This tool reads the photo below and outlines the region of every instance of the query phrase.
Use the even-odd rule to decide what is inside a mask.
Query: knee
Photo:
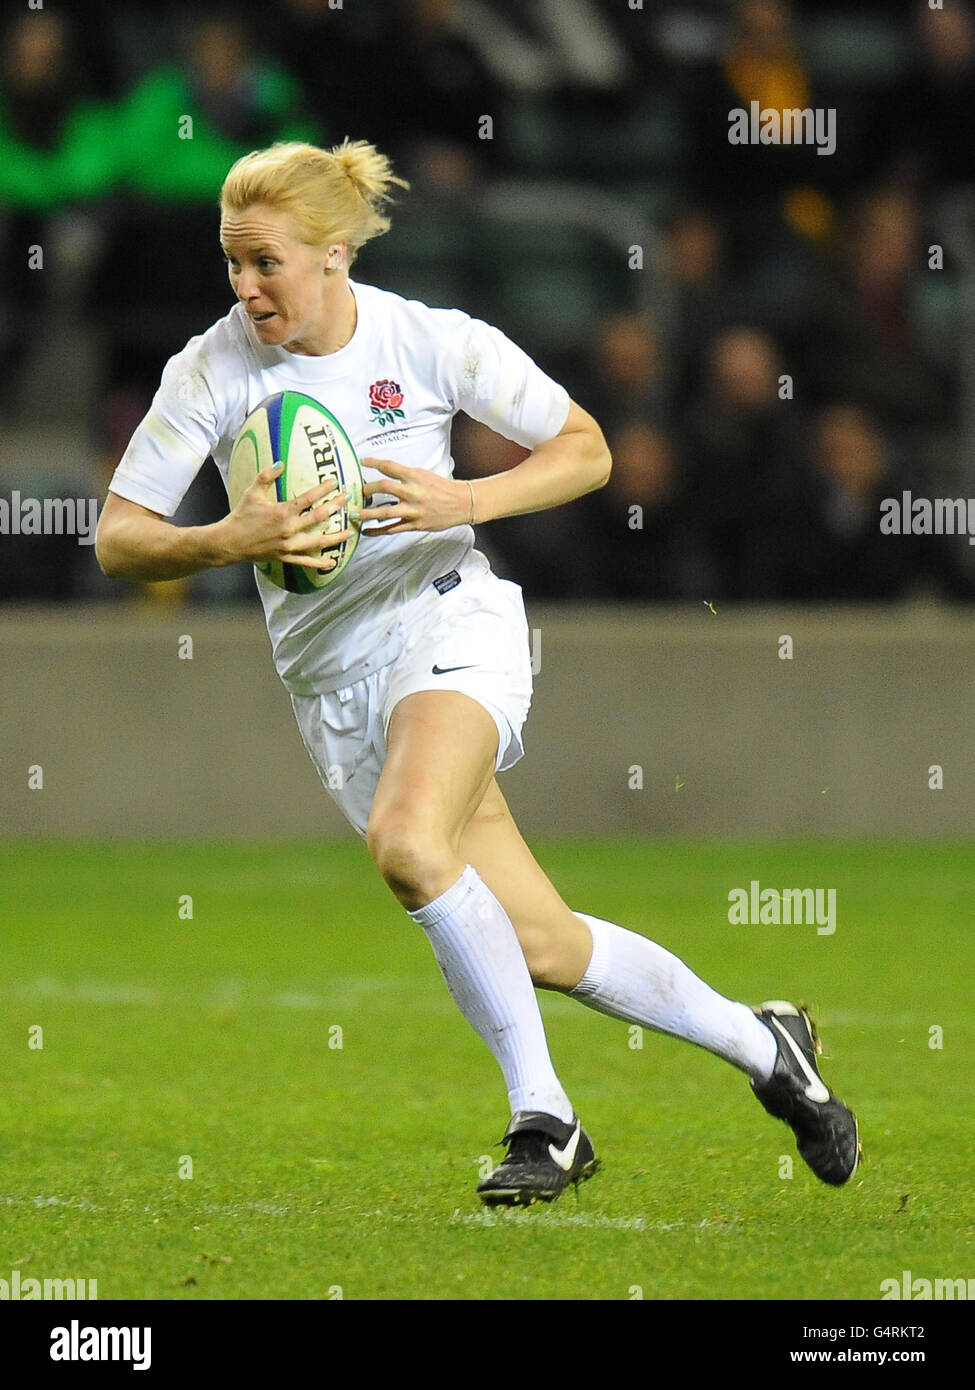
[[[405,815],[387,814],[379,817],[370,818],[366,833],[367,847],[382,876],[393,893],[407,910],[416,910],[437,898],[452,883],[449,848],[434,830]]]

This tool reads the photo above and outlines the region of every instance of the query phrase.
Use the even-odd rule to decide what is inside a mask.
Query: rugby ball
[[[348,512],[362,508],[362,473],[354,447],[336,417],[318,401],[300,392],[285,391],[267,398],[250,413],[237,434],[230,456],[227,486],[231,510],[263,468],[283,464],[282,474],[267,488],[270,500],[291,501],[319,484],[330,481],[347,494],[345,505],[326,522],[315,526],[316,533],[333,534],[349,528]],[[357,547],[360,531],[356,524],[345,542],[320,553],[336,557],[336,568],[324,571],[273,559],[254,566],[273,584],[291,593],[310,594],[329,587],[347,567]]]

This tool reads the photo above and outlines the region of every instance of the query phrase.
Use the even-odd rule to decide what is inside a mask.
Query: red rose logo
[[[370,389],[370,400],[372,405],[385,409],[390,408],[394,409],[400,407],[403,401],[403,395],[398,384],[390,380],[386,379],[374,383]]]
[[[385,426],[394,422],[396,418],[405,418],[405,413],[402,408],[404,398],[400,385],[389,379],[384,379],[372,384],[370,388],[370,401],[372,412],[377,423]]]

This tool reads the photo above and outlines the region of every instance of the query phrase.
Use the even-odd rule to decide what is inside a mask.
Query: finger
[[[330,535],[319,535],[313,538],[312,550],[320,549],[329,550],[347,541],[352,533],[352,528],[346,526],[345,531],[336,531]]]
[[[370,468],[385,474],[390,477],[405,480],[415,471],[409,467],[395,460],[383,458],[366,458],[360,460],[361,466]]]
[[[317,537],[317,547],[325,549],[330,549],[339,546],[350,538],[352,534],[351,528],[348,528],[343,531],[325,535],[321,535]]]
[[[331,496],[317,505],[302,511],[296,519],[298,524],[296,529],[305,530],[316,525],[327,524],[336,513],[342,510],[346,500],[344,493],[337,496]]]
[[[284,469],[284,463],[279,463],[272,466],[267,466],[259,471],[250,487],[263,494],[268,487],[272,485]]]
[[[330,549],[335,545],[341,545],[342,541],[347,541],[352,533],[347,526],[345,531],[336,531],[327,536],[320,531],[309,531],[305,530],[293,532],[292,537],[284,542],[284,548],[288,555],[312,553],[316,550]]]
[[[297,515],[293,514],[286,518],[284,534],[290,537],[307,534],[324,534],[324,529],[333,518],[339,508],[330,509],[330,504],[325,504]]]
[[[402,504],[390,504],[373,508],[364,508],[359,511],[357,520],[359,524],[369,521],[394,519],[399,521],[405,516],[401,508]]]
[[[323,544],[323,548],[332,548],[340,545],[351,538],[353,533],[352,528],[346,528],[345,530],[328,535],[322,538]]]
[[[326,572],[335,568],[338,562],[336,558],[315,558],[290,555],[283,555],[276,557],[281,563],[299,565],[307,569],[312,569]]]
[[[378,495],[392,495],[404,500],[408,486],[404,483],[389,480],[385,483],[366,483],[363,488],[363,500],[369,500]]]
[[[332,502],[339,502],[346,497],[345,492],[338,492],[334,480],[328,480],[291,499],[290,506],[299,512],[304,512],[326,498]]]

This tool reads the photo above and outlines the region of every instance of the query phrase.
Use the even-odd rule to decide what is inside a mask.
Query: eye
[[[272,258],[262,257],[259,261],[259,265],[263,273],[272,268],[277,264]]]

